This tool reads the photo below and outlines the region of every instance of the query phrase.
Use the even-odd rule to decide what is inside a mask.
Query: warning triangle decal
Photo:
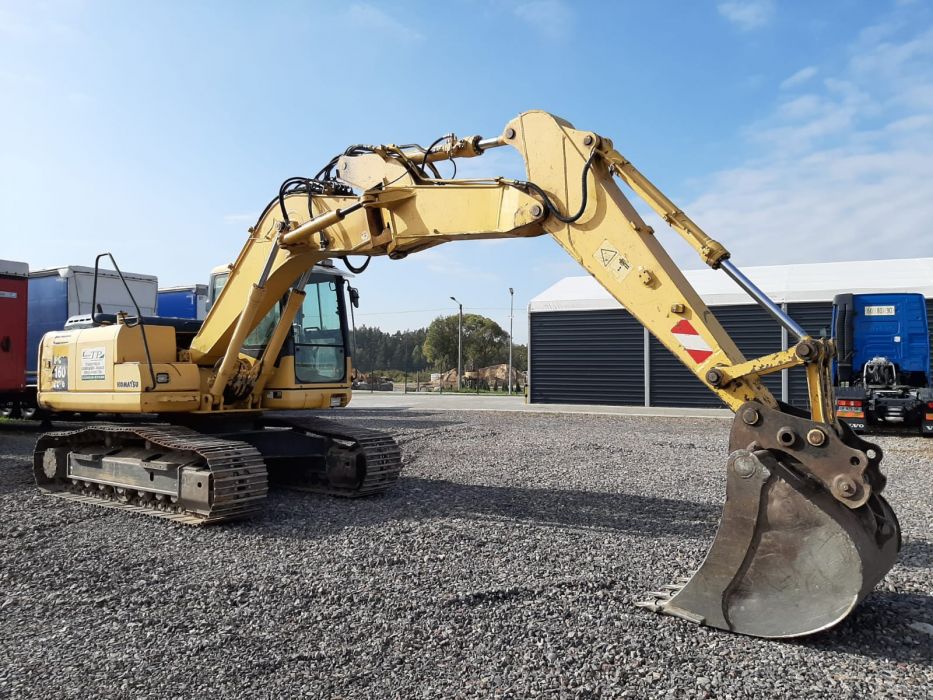
[[[604,266],[608,266],[616,256],[618,252],[614,250],[609,250],[602,248],[600,251],[600,255]]]

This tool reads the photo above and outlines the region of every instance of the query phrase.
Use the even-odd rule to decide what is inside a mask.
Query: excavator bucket
[[[744,449],[735,444],[748,438],[749,430],[737,417],[728,465],[727,496],[717,535],[703,563],[693,576],[663,587],[638,606],[732,632],[766,638],[785,638],[806,635],[826,629],[841,621],[862,600],[894,565],[901,544],[898,521],[888,503],[877,493],[884,485],[879,473],[871,493],[865,503],[853,509],[841,502],[815,479],[807,477],[803,456],[773,449]],[[845,442],[862,441],[842,427]],[[880,459],[880,449],[870,445],[875,465]],[[747,448],[761,447],[756,441],[744,442]]]

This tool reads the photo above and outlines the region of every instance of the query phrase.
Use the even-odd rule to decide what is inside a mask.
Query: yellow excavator
[[[725,505],[714,544],[696,573],[651,593],[643,607],[721,629],[767,638],[794,637],[825,629],[842,620],[893,566],[900,548],[900,525],[884,497],[880,447],[861,439],[836,418],[830,371],[833,341],[811,337],[734,266],[725,247],[708,236],[614,148],[611,140],[539,110],[520,114],[495,138],[443,136],[429,146],[353,145],[311,177],[287,179],[254,226],[238,258],[215,283],[219,292],[203,324],[96,313],[93,327],[48,333],[40,348],[39,404],[48,410],[157,415],[155,419],[94,424],[40,436],[35,452],[34,471],[41,489],[67,498],[198,524],[234,519],[261,510],[269,481],[335,495],[356,496],[380,492],[395,483],[401,468],[400,450],[389,436],[316,417],[281,416],[269,409],[320,409],[344,406],[350,400],[345,281],[331,262],[339,257],[353,273],[361,273],[373,255],[398,259],[449,241],[550,235],[737,414],[730,437]],[[638,195],[696,250],[705,263],[729,276],[798,340],[790,349],[747,361],[619,188],[619,180]],[[445,179],[438,174],[437,162],[472,157],[505,145],[515,148],[524,160],[528,179]],[[806,368],[811,411],[803,412],[776,401],[760,377],[797,365]],[[367,257],[358,268],[350,256]]]

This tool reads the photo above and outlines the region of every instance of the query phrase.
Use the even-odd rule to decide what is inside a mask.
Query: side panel
[[[97,301],[103,313],[116,313],[123,311],[134,314],[135,310],[131,299],[119,277],[114,271],[102,270],[98,278]],[[91,313],[94,278],[93,272],[86,272],[82,270],[73,270],[69,285],[69,316]],[[146,277],[131,273],[124,273],[128,285],[144,316],[156,315],[158,281],[156,277]]]
[[[0,275],[0,392],[9,391],[17,392],[23,390],[25,383],[27,342],[26,338],[27,326],[27,304],[28,284],[26,278]]]
[[[181,318],[188,318],[200,320],[205,319],[208,300],[208,286],[203,284],[184,286],[157,290],[157,315],[162,317]]]
[[[933,299],[926,299],[926,306],[928,320],[930,343],[932,349],[933,347],[933,324],[929,324],[929,320],[933,318]],[[928,377],[932,386],[933,384],[933,353],[931,353]]]
[[[192,364],[175,362],[175,330],[165,326],[147,326],[145,330],[154,373],[164,378],[153,385],[140,328],[118,325],[49,333],[42,340],[39,367],[39,403],[42,407],[58,410],[123,412],[170,412],[195,410],[200,402],[198,367]]]
[[[51,275],[31,276],[28,283],[29,302],[28,307],[27,360],[27,379],[30,384],[35,384],[39,346],[43,335],[49,331],[62,330],[68,317],[68,279],[56,274]]]
[[[346,358],[345,381],[333,383],[299,384],[295,382],[295,359],[293,355],[286,355],[280,358],[275,373],[262,393],[262,409],[283,410],[322,409],[346,406],[352,398],[349,378],[352,374],[352,364],[350,358]]]
[[[617,310],[540,312],[530,314],[531,352],[529,359],[531,366],[530,403],[566,403],[644,406],[644,377],[643,326],[625,310]]]
[[[197,319],[198,315],[197,295],[190,291],[178,290],[158,291],[157,315],[161,317]]]

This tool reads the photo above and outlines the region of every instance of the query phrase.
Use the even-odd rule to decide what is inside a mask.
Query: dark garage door
[[[652,337],[650,354],[651,404],[656,406],[723,407],[722,402],[658,341]],[[758,306],[746,305],[712,307],[713,312],[725,330],[733,339],[746,358],[758,357],[781,350],[781,332],[777,322]],[[781,393],[781,379],[778,373],[764,377],[764,382],[779,399]]]
[[[825,302],[788,303],[788,313],[812,338],[831,337],[832,302]],[[789,404],[805,409],[809,409],[806,375],[804,367],[796,367],[789,370]],[[789,344],[793,345],[797,339],[790,337]]]
[[[530,402],[535,403],[580,403],[618,405],[644,405],[643,327],[626,311],[619,309],[599,311],[569,311],[532,313],[530,317]]]
[[[583,403],[629,405],[644,405],[643,330],[625,310],[596,311],[535,313],[531,315],[531,401],[541,403]],[[652,336],[649,347],[651,390],[651,406],[721,407],[721,401]],[[714,307],[713,312],[747,358],[756,357],[780,350],[780,327],[758,306],[742,305]],[[828,337],[831,333],[832,303],[827,301],[790,303],[788,313],[813,337]],[[788,397],[791,404],[804,409],[808,408],[806,377],[803,367],[788,370]],[[765,376],[765,383],[777,397],[781,397],[781,374]],[[933,319],[933,299],[927,299],[928,318]],[[931,324],[931,345],[933,341],[933,328]]]
[[[933,348],[933,299],[927,299],[927,311],[928,323],[930,327],[930,332],[931,348]],[[931,369],[928,378],[933,385],[933,352],[931,352]]]

